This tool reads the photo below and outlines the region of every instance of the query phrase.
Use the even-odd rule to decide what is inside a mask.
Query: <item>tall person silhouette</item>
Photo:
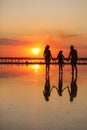
[[[76,69],[76,74],[77,72],[77,64],[76,66],[78,58],[78,54],[76,48],[75,50],[73,45],[71,45],[70,48],[70,52],[68,58],[69,59],[71,59],[72,72],[72,75]]]
[[[51,47],[48,45],[46,45],[43,55],[45,59],[46,66],[46,70],[48,74],[49,73],[50,67],[50,62],[52,58],[51,51],[49,48]]]

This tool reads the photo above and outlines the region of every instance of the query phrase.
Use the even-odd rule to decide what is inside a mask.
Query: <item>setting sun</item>
[[[35,48],[31,51],[36,55],[38,55],[40,51],[40,49],[39,48]]]

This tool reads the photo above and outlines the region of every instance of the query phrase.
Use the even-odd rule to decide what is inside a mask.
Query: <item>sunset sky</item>
[[[52,52],[53,56],[56,56],[59,50],[62,49],[64,53],[65,56],[67,56],[69,52],[69,47],[72,43],[78,51],[79,55],[79,57],[87,57],[87,0],[0,0],[0,56],[26,56],[35,57],[37,56],[42,57],[43,55],[43,51],[45,47],[46,44],[49,44]],[[38,53],[33,50],[36,49],[34,48],[39,49]]]

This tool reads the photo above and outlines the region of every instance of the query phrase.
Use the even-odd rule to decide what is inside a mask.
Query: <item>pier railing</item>
[[[32,64],[45,64],[44,58],[36,58],[22,57],[0,57],[0,64],[27,64],[25,65]],[[82,65],[87,65],[87,58],[78,58],[77,63],[77,64]],[[58,64],[58,60],[54,61],[52,59],[50,64]],[[68,61],[69,60],[64,60],[64,64],[70,64],[70,60]]]

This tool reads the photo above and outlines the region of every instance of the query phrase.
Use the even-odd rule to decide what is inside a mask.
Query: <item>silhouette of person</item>
[[[46,101],[49,101],[49,99],[53,86],[51,89],[50,84],[50,79],[49,74],[46,70],[46,80],[44,88],[43,93],[44,96]]]
[[[76,66],[78,58],[77,50],[73,48],[75,47],[72,45],[70,47],[70,52],[68,58],[69,59],[71,59],[72,72],[73,75],[74,71],[75,69],[77,74],[77,66]]]
[[[53,59],[56,60],[57,58],[59,65],[59,72],[63,72],[63,68],[64,62],[65,57],[63,56],[63,52],[64,51],[60,50],[57,56],[58,57]]]
[[[63,73],[59,73],[59,77],[58,88],[55,86],[55,87],[57,90],[59,96],[62,96],[63,91],[68,87],[63,88]]]
[[[68,87],[68,91],[70,96],[70,100],[72,103],[73,99],[77,96],[77,87],[78,89],[77,84],[77,74],[75,74],[75,78],[74,79],[74,74],[72,74],[71,82],[70,87],[70,89],[68,85],[67,89]]]
[[[48,45],[46,45],[43,55],[45,59],[46,67],[46,71],[49,72],[50,68],[50,62],[52,57],[51,52],[50,48],[49,50],[50,46]]]

